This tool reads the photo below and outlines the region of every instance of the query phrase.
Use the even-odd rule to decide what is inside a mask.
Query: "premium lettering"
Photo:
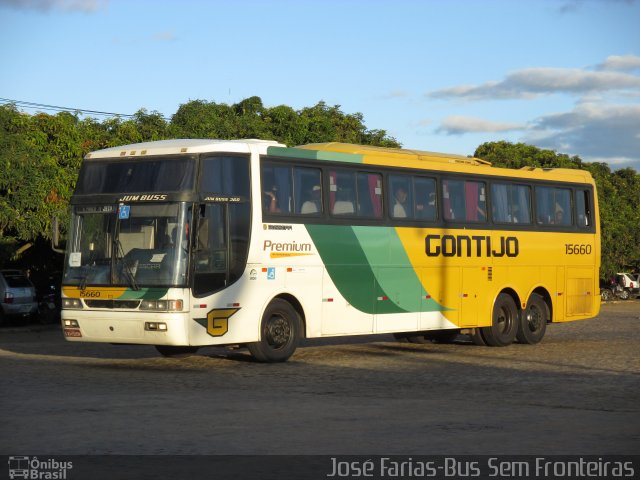
[[[270,240],[265,240],[263,246],[263,251],[278,252],[311,252],[312,247],[310,243],[298,243],[294,241],[292,242],[273,242]]]

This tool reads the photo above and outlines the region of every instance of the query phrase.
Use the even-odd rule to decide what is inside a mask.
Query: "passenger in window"
[[[263,209],[271,213],[280,213],[281,210],[278,206],[278,202],[276,192],[277,194],[277,187],[273,186],[271,191],[264,192],[264,202]]]
[[[549,222],[550,224],[559,225],[563,225],[567,223],[564,214],[564,209],[560,204],[556,202],[554,215],[551,217]]]
[[[310,194],[310,199],[304,202],[301,208],[300,214],[310,214],[319,213],[321,210],[321,189],[319,185],[316,185],[312,187]]]
[[[355,212],[353,197],[351,190],[339,188],[336,195],[336,201],[333,207],[333,214],[341,215],[346,214],[354,214]]]
[[[395,202],[393,209],[393,216],[396,218],[405,218],[407,217],[405,205],[407,200],[407,192],[403,187],[399,187],[395,192],[394,196]]]

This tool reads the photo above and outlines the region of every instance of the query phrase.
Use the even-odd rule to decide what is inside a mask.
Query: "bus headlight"
[[[155,311],[181,311],[183,308],[183,300],[143,300],[140,306],[140,310]]]
[[[160,331],[165,332],[167,331],[167,327],[166,323],[162,322],[145,322],[145,330],[148,331]]]
[[[80,299],[74,298],[63,298],[62,301],[62,308],[65,309],[81,309],[82,307],[82,303]]]

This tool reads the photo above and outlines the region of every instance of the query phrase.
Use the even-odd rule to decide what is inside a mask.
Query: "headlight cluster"
[[[181,311],[183,308],[183,300],[143,300],[140,305],[140,310],[155,311]]]
[[[62,301],[62,308],[65,309],[82,309],[82,303],[80,299],[74,298],[63,298]]]

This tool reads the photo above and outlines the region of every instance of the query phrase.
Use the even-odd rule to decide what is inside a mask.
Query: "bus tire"
[[[187,346],[156,345],[155,347],[158,352],[163,356],[168,357],[172,357],[185,356],[190,354],[194,354],[198,351],[199,347]]]
[[[519,320],[518,310],[512,297],[504,292],[498,295],[494,306],[492,316],[492,325],[489,327],[481,327],[482,335],[489,346],[508,346],[513,342],[516,336],[518,328]]]
[[[521,311],[516,337],[519,343],[530,344],[536,344],[540,342],[544,336],[546,331],[546,327],[550,316],[549,308],[543,298],[539,295],[534,293],[530,297],[525,309]]]
[[[286,361],[296,350],[301,336],[301,320],[298,313],[289,302],[282,299],[274,299],[266,309],[262,318],[260,330],[260,341],[248,343],[247,347],[252,355],[257,361],[270,363]]]

